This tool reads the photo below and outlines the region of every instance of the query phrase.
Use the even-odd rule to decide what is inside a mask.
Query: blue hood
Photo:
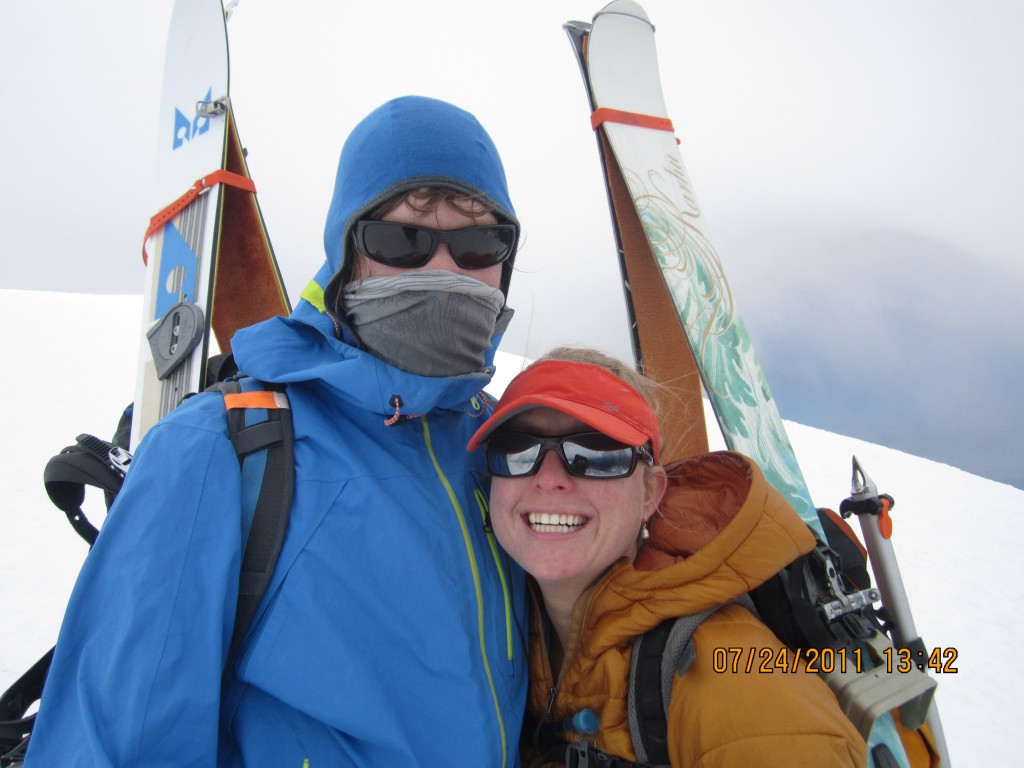
[[[355,127],[344,145],[340,158],[333,197],[327,217],[324,236],[326,263],[315,279],[324,291],[325,306],[332,307],[340,285],[339,273],[346,260],[352,258],[350,229],[360,217],[390,199],[404,192],[423,187],[441,187],[480,197],[493,206],[499,219],[516,225],[518,242],[519,225],[509,197],[502,163],[493,142],[473,115],[446,102],[420,96],[406,96],[389,101],[371,113]],[[501,288],[507,294],[513,258],[504,264]]]
[[[359,348],[355,339],[327,313],[339,288],[339,270],[351,254],[350,228],[362,215],[402,192],[427,186],[449,188],[468,195],[479,195],[494,207],[498,218],[519,226],[509,199],[501,161],[490,138],[472,115],[440,100],[411,96],[391,100],[371,113],[353,131],[342,150],[335,189],[325,228],[326,262],[304,291],[290,318],[275,318],[238,331],[231,342],[238,367],[253,377],[272,382],[322,381],[355,406],[378,413],[393,413],[392,396],[399,395],[410,413],[425,413],[435,408],[462,410],[489,381],[494,372],[493,356],[512,313],[507,308],[500,316],[481,370],[463,376],[431,378],[400,371]],[[507,292],[511,258],[505,265],[501,287]]]

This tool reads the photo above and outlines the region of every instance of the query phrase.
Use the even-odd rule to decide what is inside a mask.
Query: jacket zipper
[[[514,653],[510,594],[504,566],[499,548],[490,523],[489,508],[488,503],[481,489],[476,489],[474,494],[482,515],[483,523],[502,588],[504,598],[507,653],[507,660],[511,663],[514,659]]]
[[[482,586],[474,548],[465,517],[457,496],[449,481],[446,477],[433,449],[427,417],[420,418],[426,449],[437,474],[449,498],[459,524],[472,574],[477,605],[478,629],[478,637],[485,670],[490,688],[501,739],[503,768],[507,768],[508,754],[507,736],[499,699],[495,685],[487,651]]]
[[[574,630],[571,642],[571,648],[563,648],[562,664],[556,674],[552,667],[550,654],[547,643],[543,644],[545,648],[545,657],[552,682],[544,715],[540,718],[540,723],[548,722],[552,712],[566,671],[569,667],[572,659],[579,650],[583,632],[578,630],[585,624],[585,620],[597,593],[600,589],[604,578],[586,592],[584,604],[576,607],[579,611],[577,623],[577,615],[574,609]],[[586,743],[579,733],[571,732],[572,744]],[[552,627],[548,626],[544,630],[549,633],[554,631]],[[600,735],[599,730],[594,736]]]

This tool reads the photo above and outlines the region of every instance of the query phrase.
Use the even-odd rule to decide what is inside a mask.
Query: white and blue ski
[[[153,197],[166,207],[152,219],[143,253],[148,257],[138,380],[130,445],[136,446],[144,433],[188,394],[204,388],[209,355],[230,350],[230,339],[235,330],[275,314],[288,314],[289,306],[241,149],[229,96],[229,62],[224,10],[220,0],[176,0],[169,30],[158,130],[158,158]]]

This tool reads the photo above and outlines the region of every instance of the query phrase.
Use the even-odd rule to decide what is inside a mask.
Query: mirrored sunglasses
[[[540,436],[519,432],[506,431],[494,433],[489,439],[486,448],[486,461],[488,470],[492,475],[502,477],[523,477],[533,475],[539,470],[545,454],[554,449],[570,475],[595,479],[611,479],[627,477],[633,473],[639,460],[653,465],[653,459],[648,446],[633,447],[623,444],[599,432],[586,432],[560,436]]]
[[[427,264],[441,243],[447,244],[453,259],[459,267],[470,270],[483,269],[503,263],[512,255],[516,239],[516,226],[509,224],[491,224],[451,230],[439,230],[405,223],[374,220],[365,220],[355,223],[354,240],[356,249],[374,261],[397,268],[417,268]]]

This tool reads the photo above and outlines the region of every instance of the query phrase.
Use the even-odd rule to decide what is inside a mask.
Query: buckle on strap
[[[565,760],[566,768],[590,768],[590,746],[588,742],[569,744],[566,750],[566,758]]]
[[[629,768],[647,764],[636,763],[620,758],[608,755],[588,741],[584,741],[577,743],[571,743],[566,747],[565,764],[566,768]]]

